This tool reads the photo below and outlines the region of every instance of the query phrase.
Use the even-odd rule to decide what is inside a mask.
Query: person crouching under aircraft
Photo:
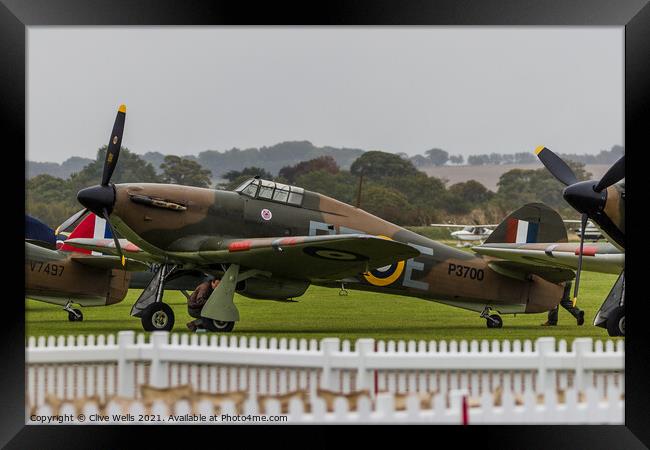
[[[210,279],[199,284],[188,299],[188,312],[190,316],[195,318],[195,320],[188,322],[187,326],[190,331],[195,331],[199,328],[203,328],[203,322],[201,318],[201,310],[214,290],[219,284],[220,280],[212,276]]]
[[[559,306],[561,306],[571,313],[576,318],[578,327],[584,324],[584,311],[575,306],[570,298],[572,283],[568,281],[565,286],[562,299],[558,306],[548,311],[548,320],[544,323],[540,325],[545,326],[557,326],[558,320]]]

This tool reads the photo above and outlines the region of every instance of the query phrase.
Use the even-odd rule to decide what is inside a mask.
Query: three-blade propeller
[[[569,167],[567,163],[546,147],[540,146],[535,151],[537,156],[543,164],[555,178],[566,186],[574,185],[579,181],[573,170]],[[623,154],[608,170],[598,183],[594,186],[593,190],[598,193],[621,180],[625,177],[625,157]]]
[[[582,264],[585,229],[589,218],[594,219],[595,213],[600,211],[604,205],[605,197],[603,191],[625,177],[625,160],[623,156],[611,166],[602,178],[597,182],[580,182],[574,172],[566,162],[546,147],[540,146],[535,151],[536,155],[553,176],[567,187],[563,193],[564,198],[577,210],[581,213],[581,229],[580,244],[573,299],[573,306],[577,302]]]
[[[100,185],[82,190],[78,195],[78,199],[86,207],[73,215],[57,228],[56,234],[65,230],[83,216],[90,210],[105,220],[112,234],[116,248],[121,258],[123,269],[125,266],[125,259],[117,236],[109,219],[109,208],[106,204],[114,202],[115,194],[113,187],[109,185],[119,158],[123,133],[125,124],[126,107],[123,103],[119,108],[117,114],[111,134],[105,158],[101,182]]]

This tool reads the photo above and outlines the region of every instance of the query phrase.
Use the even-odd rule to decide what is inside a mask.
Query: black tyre
[[[221,321],[216,320],[207,318],[202,316],[203,323],[206,329],[212,332],[230,332],[234,329],[235,322]]]
[[[625,308],[620,306],[619,306],[610,313],[606,323],[607,327],[608,334],[611,336],[625,336]]]
[[[142,326],[145,331],[171,331],[173,328],[175,319],[173,311],[170,306],[161,302],[151,304],[142,312],[141,320]]]
[[[83,320],[83,316],[82,312],[78,309],[73,309],[74,313],[69,311],[68,313],[68,317],[69,321],[73,322],[77,321],[81,321]]]
[[[490,328],[502,328],[503,324],[503,322],[500,316],[496,314],[492,314],[486,319],[487,327]]]

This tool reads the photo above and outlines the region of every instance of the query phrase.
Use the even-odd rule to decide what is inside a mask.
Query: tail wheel
[[[234,329],[235,321],[220,321],[203,317],[202,319],[206,329],[212,332],[230,332]]]
[[[142,326],[145,331],[171,331],[173,328],[175,319],[174,317],[174,313],[170,306],[161,302],[156,302],[147,307],[142,314],[141,319]]]
[[[503,322],[500,316],[496,314],[492,314],[486,318],[486,323],[488,328],[502,328],[503,324]]]
[[[610,313],[606,323],[609,336],[625,336],[625,308],[620,306],[619,306]]]

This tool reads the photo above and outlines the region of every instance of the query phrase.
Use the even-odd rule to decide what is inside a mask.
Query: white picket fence
[[[148,406],[136,399],[129,402],[111,400],[101,408],[97,402],[89,401],[78,404],[68,401],[55,408],[47,404],[33,410],[27,420],[31,424],[58,424],[48,421],[50,417],[68,418],[61,423],[76,424],[111,424],[140,423],[192,424],[301,423],[336,423],[340,424],[361,423],[389,423],[486,424],[624,424],[624,402],[613,384],[608,390],[608,395],[603,400],[595,388],[587,389],[584,401],[578,402],[577,389],[565,390],[563,401],[559,403],[554,390],[547,390],[541,402],[533,390],[527,390],[518,403],[510,391],[504,391],[498,402],[491,393],[484,393],[479,405],[469,406],[467,390],[452,390],[449,394],[449,406],[442,395],[434,395],[429,405],[423,406],[417,394],[410,393],[400,406],[396,405],[396,393],[379,393],[374,400],[367,396],[360,397],[352,409],[344,397],[336,397],[330,409],[322,398],[316,397],[307,404],[298,398],[292,398],[284,410],[279,399],[266,399],[263,411],[257,399],[251,398],[239,409],[234,402],[224,401],[217,409],[211,401],[193,402],[187,399],[180,399],[171,404],[159,400]]]
[[[582,392],[592,391],[602,399],[610,392],[624,393],[624,341],[593,341],[589,338],[575,338],[570,351],[565,341],[547,337],[531,341],[429,341],[376,341],[372,339],[360,339],[353,343],[332,338],[305,340],[227,336],[223,335],[151,333],[149,341],[132,331],[122,331],[114,335],[29,338],[26,350],[27,399],[29,408],[41,407],[48,395],[69,399],[97,396],[103,401],[115,395],[138,400],[141,396],[139,386],[169,387],[189,385],[196,391],[217,393],[246,390],[254,400],[256,395],[281,394],[297,390],[307,390],[313,400],[318,388],[344,393],[368,389],[373,397],[381,393],[419,393],[442,392],[449,406],[449,392],[460,389],[476,398],[499,389],[517,395],[572,389]]]

